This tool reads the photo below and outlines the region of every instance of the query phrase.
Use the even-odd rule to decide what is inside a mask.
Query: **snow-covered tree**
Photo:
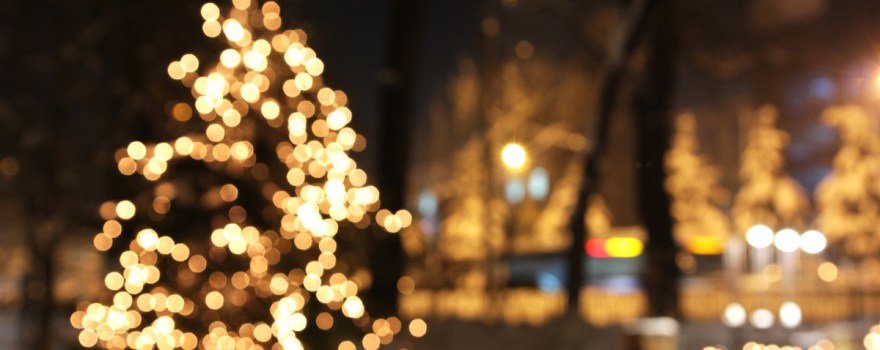
[[[747,138],[746,146],[742,152],[739,173],[740,187],[735,197],[732,212],[735,229],[738,234],[745,234],[746,230],[755,224],[762,224],[774,228],[792,227],[803,228],[807,223],[806,219],[810,212],[808,198],[801,186],[784,172],[784,156],[783,152],[789,141],[789,135],[784,131],[776,128],[777,108],[765,104],[756,111]]]
[[[880,245],[880,179],[880,126],[876,117],[863,108],[855,105],[844,105],[829,108],[822,115],[823,122],[837,129],[840,140],[840,148],[833,161],[833,171],[820,183],[815,194],[818,214],[816,222],[817,228],[832,241],[843,241],[846,251],[850,254],[861,256],[877,251]]]
[[[121,174],[145,178],[145,191],[130,198],[106,203],[99,210],[106,223],[93,240],[97,250],[120,252],[116,267],[103,278],[108,292],[97,301],[81,303],[71,318],[82,346],[107,348],[302,349],[301,332],[307,327],[330,330],[336,319],[351,318],[368,333],[356,342],[372,349],[389,342],[400,328],[399,319],[370,319],[357,292],[369,283],[369,273],[343,258],[345,243],[336,239],[337,234],[358,234],[355,226],[363,228],[373,221],[393,233],[410,224],[409,212],[380,210],[378,189],[367,184],[367,175],[348,154],[363,148],[366,141],[349,126],[352,118],[345,92],[324,86],[321,76],[325,65],[308,45],[305,31],[281,29],[281,12],[278,3],[235,0],[227,13],[211,2],[201,8],[204,35],[221,39],[226,46],[213,63],[187,53],[167,67],[168,74],[190,88],[195,102],[172,104],[170,113],[180,129],[194,131],[167,142],[133,142],[115,154]],[[353,341],[344,341],[339,348],[355,348]]]
[[[720,243],[731,231],[730,220],[721,208],[720,199],[726,197],[725,190],[718,185],[720,174],[718,169],[705,160],[700,152],[695,115],[688,113],[683,113],[676,118],[676,127],[671,146],[665,158],[665,164],[668,176],[665,185],[672,201],[670,211],[675,220],[674,233],[676,240],[683,246],[688,247],[692,245],[695,238],[704,237]]]

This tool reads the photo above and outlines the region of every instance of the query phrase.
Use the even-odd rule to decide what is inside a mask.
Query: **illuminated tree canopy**
[[[173,348],[299,349],[304,345],[297,335],[312,323],[324,331],[333,327],[335,314],[350,318],[368,333],[357,343],[370,350],[389,343],[402,328],[399,318],[369,318],[357,292],[370,282],[369,272],[340,260],[336,236],[346,221],[362,229],[375,222],[392,234],[411,224],[411,216],[405,209],[394,213],[379,208],[379,190],[367,184],[367,175],[348,154],[365,148],[365,139],[348,126],[353,117],[344,92],[324,86],[321,76],[325,65],[307,45],[307,35],[301,30],[281,30],[280,6],[271,0],[260,5],[249,0],[235,0],[225,17],[213,2],[201,7],[204,34],[227,44],[214,62],[201,60],[189,53],[167,66],[168,75],[191,89],[195,103],[174,103],[170,111],[173,120],[197,131],[168,142],[133,142],[115,154],[120,173],[147,179],[151,189],[132,198],[104,203],[100,211],[105,221],[102,231],[94,237],[94,245],[100,251],[119,251],[118,266],[103,279],[109,292],[100,301],[81,303],[70,321],[79,330],[80,345],[113,349]],[[208,169],[208,176],[184,177],[194,164]],[[409,326],[412,335],[424,334],[424,321],[414,320]],[[186,235],[168,221],[189,223]],[[354,341],[342,341],[339,349],[355,349]]]

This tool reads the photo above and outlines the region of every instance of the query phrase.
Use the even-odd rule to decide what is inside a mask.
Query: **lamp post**
[[[523,199],[525,187],[517,188],[517,177],[520,173],[525,168],[528,158],[525,148],[521,145],[517,143],[508,143],[501,149],[501,159],[506,171],[507,178],[504,184],[504,195],[508,208],[508,214],[504,222],[504,243],[501,256],[502,260],[509,262],[510,252],[512,246],[511,241],[514,235],[516,227],[515,208],[515,204]]]

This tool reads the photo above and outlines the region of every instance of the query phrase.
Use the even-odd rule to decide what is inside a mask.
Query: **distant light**
[[[518,169],[522,167],[525,163],[527,158],[525,149],[520,145],[516,143],[511,143],[504,146],[501,154],[503,163],[509,168],[514,169]]]
[[[438,208],[438,204],[437,199],[433,192],[429,189],[425,189],[419,194],[418,201],[418,209],[422,216],[426,216],[428,217],[436,215]]]
[[[837,266],[833,263],[829,262],[824,262],[820,264],[817,270],[818,276],[825,282],[832,282],[836,280],[838,276],[838,270]]]
[[[585,247],[586,253],[592,258],[632,258],[640,256],[643,251],[643,242],[637,238],[629,237],[613,237],[609,238],[599,238],[589,239]]]
[[[688,239],[685,245],[688,251],[694,254],[701,255],[717,255],[722,253],[724,249],[724,241],[719,237],[713,236],[699,235],[697,236],[693,236]]]
[[[880,334],[872,332],[866,335],[863,342],[865,347],[869,350],[880,350]]]
[[[740,327],[744,325],[746,321],[746,311],[742,305],[738,303],[731,303],[725,308],[722,320],[724,324],[730,327]]]
[[[548,172],[543,167],[537,167],[530,172],[527,186],[530,197],[536,200],[542,200],[546,198],[549,192],[550,185]]]
[[[605,248],[606,239],[600,238],[587,240],[585,249],[587,254],[592,258],[609,258],[608,253]]]
[[[547,272],[543,271],[538,273],[536,279],[537,285],[542,291],[550,293],[556,292],[562,289],[562,284],[560,280],[554,274]]]
[[[795,231],[791,229],[784,229],[779,231],[776,235],[774,239],[774,243],[777,249],[784,252],[793,252],[800,248],[800,235]]]
[[[677,336],[679,333],[679,324],[674,318],[668,317],[656,317],[652,318],[644,318],[638,321],[639,334],[645,336]]]
[[[750,245],[757,248],[765,248],[770,246],[773,242],[773,231],[768,227],[764,225],[755,225],[748,229],[746,233],[746,240],[748,243]]]
[[[818,231],[812,230],[804,232],[801,236],[801,249],[805,252],[811,254],[817,254],[821,252],[826,248],[827,244],[827,240],[824,234]]]
[[[789,301],[782,304],[779,312],[780,322],[784,327],[789,328],[794,328],[800,325],[802,318],[802,314],[801,310],[797,304],[793,302]]]
[[[515,179],[508,182],[505,187],[505,195],[508,201],[513,204],[517,204],[523,201],[525,197],[526,193],[526,187],[522,180]]]
[[[760,329],[767,329],[773,326],[774,320],[774,314],[767,309],[756,309],[758,310],[753,311],[750,317],[750,322],[753,327]]]
[[[638,239],[631,237],[613,237],[606,240],[605,245],[605,249],[609,256],[616,258],[632,258],[641,255],[643,248],[643,243]]]

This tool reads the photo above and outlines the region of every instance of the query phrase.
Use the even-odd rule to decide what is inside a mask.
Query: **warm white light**
[[[803,233],[801,237],[801,249],[805,252],[811,254],[817,254],[821,252],[826,248],[827,242],[825,235],[818,231],[810,230]]]
[[[770,246],[773,242],[773,231],[768,227],[764,225],[755,225],[748,229],[746,233],[746,239],[749,245],[758,248],[765,248]]]
[[[515,143],[511,143],[504,146],[502,150],[502,159],[505,165],[510,168],[517,169],[522,167],[525,163],[527,158],[525,149],[520,145]]]
[[[782,304],[779,312],[780,322],[784,327],[789,328],[794,328],[800,325],[802,318],[802,314],[801,310],[797,304],[789,301]]]
[[[773,326],[774,320],[774,314],[770,311],[764,308],[755,310],[751,315],[750,322],[753,327],[760,329],[767,329]]]
[[[774,239],[774,243],[777,248],[781,251],[786,252],[792,252],[797,250],[800,246],[800,235],[795,231],[791,229],[784,229],[779,231],[776,235]]]
[[[746,321],[747,316],[746,311],[742,305],[738,303],[731,303],[726,307],[723,315],[722,320],[724,324],[730,327],[741,327]]]

